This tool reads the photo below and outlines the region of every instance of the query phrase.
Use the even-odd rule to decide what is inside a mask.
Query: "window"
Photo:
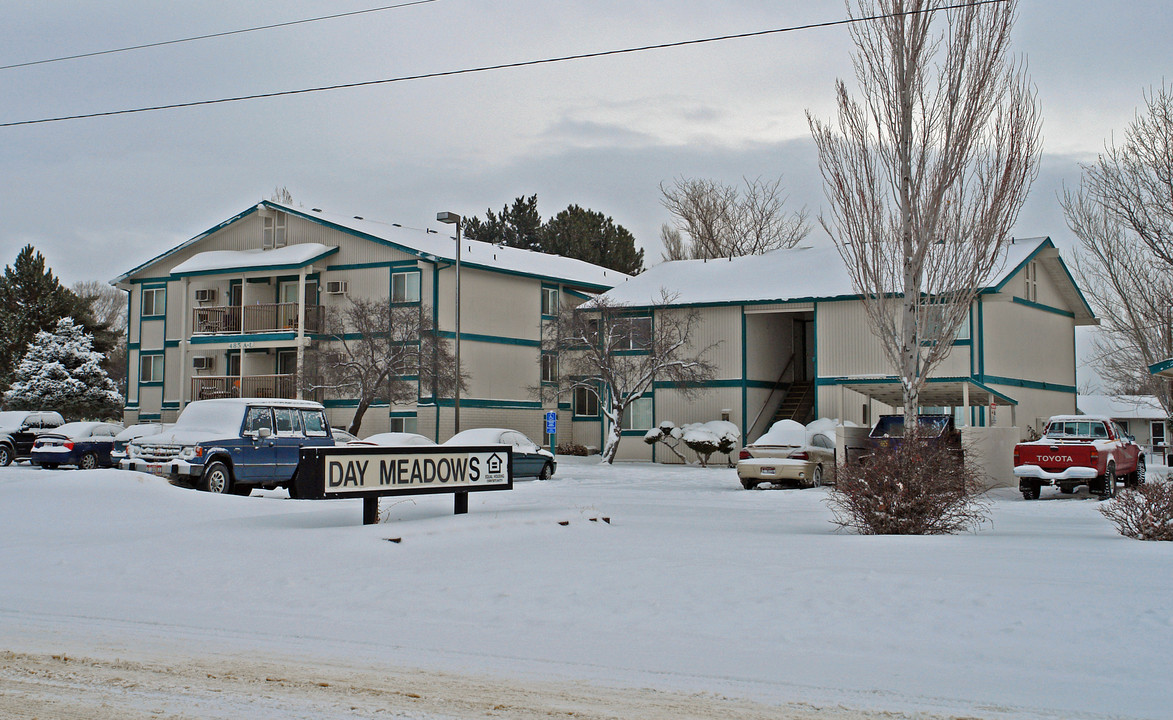
[[[163,363],[164,359],[163,355],[142,355],[140,358],[140,368],[139,383],[163,383]]]
[[[279,211],[273,216],[263,218],[263,228],[262,247],[266,249],[270,248],[283,247],[287,244],[287,217],[285,213]]]
[[[155,288],[143,289],[142,294],[142,317],[160,316],[165,313],[165,296],[166,292],[165,288]]]
[[[624,412],[623,425],[623,430],[647,430],[653,428],[653,403],[651,397],[641,397],[631,402]]]
[[[556,315],[559,310],[559,293],[558,288],[542,287],[541,315]]]
[[[323,437],[327,435],[327,430],[328,426],[324,415],[321,411],[311,410],[302,410],[301,415],[305,430],[305,435],[309,437]]]
[[[618,328],[620,335],[620,349],[645,350],[650,347],[652,335],[652,317],[630,317],[617,320],[620,324]]]
[[[1167,443],[1166,436],[1166,426],[1164,421],[1151,421],[1151,442],[1153,446],[1164,445]]]
[[[274,413],[275,417],[277,434],[282,435],[288,435],[299,434],[301,430],[300,418],[297,410],[292,408],[275,408]]]
[[[594,389],[583,387],[577,387],[574,392],[573,399],[573,414],[577,417],[599,417],[599,403],[598,396]]]
[[[557,382],[558,378],[557,369],[557,355],[547,353],[541,355],[541,381],[544,383],[552,383]]]
[[[922,332],[922,340],[938,337],[941,333],[942,325],[944,324],[946,307],[941,305],[930,305],[925,308],[924,318],[925,322]],[[970,324],[967,317],[960,324],[952,341],[970,340]]]
[[[1024,292],[1023,299],[1033,302],[1037,302],[1037,261],[1030,261],[1024,271]]]
[[[417,270],[410,272],[392,273],[391,291],[391,302],[399,303],[420,302],[420,274]]]
[[[272,434],[273,428],[272,410],[267,407],[249,407],[245,422],[245,432],[254,433],[258,432],[261,428],[267,428]]]
[[[390,432],[417,433],[418,421],[417,417],[394,417],[390,419]]]

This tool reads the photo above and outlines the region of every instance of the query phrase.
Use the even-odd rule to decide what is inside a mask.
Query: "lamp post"
[[[455,213],[445,211],[437,213],[436,219],[441,222],[456,225],[455,287],[455,372],[456,382],[454,394],[454,434],[460,432],[460,420],[461,366],[460,354],[461,338],[461,290],[460,286],[461,254],[461,216]]]

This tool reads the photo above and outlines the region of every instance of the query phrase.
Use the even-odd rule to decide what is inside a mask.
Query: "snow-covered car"
[[[294,477],[302,447],[336,445],[323,406],[317,402],[261,398],[225,398],[196,401],[186,406],[173,426],[161,433],[136,439],[127,446],[127,458],[120,461],[119,468],[146,472],[195,484],[199,489],[217,493],[250,494],[253,488],[287,487],[295,495]]]
[[[59,413],[51,411],[0,411],[0,466],[7,466],[16,460],[28,458],[36,438],[39,434],[58,428],[64,424],[64,420]]]
[[[826,482],[834,483],[836,462],[834,437],[826,431],[809,431],[807,427],[793,420],[782,420],[777,422],[762,436],[742,449],[736,467],[739,480],[745,489],[752,489],[762,483],[791,484],[804,488],[820,486]]]
[[[47,468],[55,468],[62,465],[73,465],[82,470],[113,466],[110,453],[116,436],[124,427],[118,423],[92,422],[75,422],[65,424],[51,431],[44,432],[37,436],[30,453],[30,463]]]
[[[347,446],[370,446],[393,447],[426,446],[436,446],[435,442],[424,436],[415,433],[401,432],[376,433],[364,439],[357,439],[346,443]]]
[[[170,424],[158,423],[140,423],[125,428],[115,436],[113,445],[110,454],[112,465],[117,466],[118,462],[126,457],[126,445],[131,441],[138,438],[158,434],[170,427]]]
[[[359,438],[347,431],[336,428],[331,428],[331,433],[336,445],[343,445],[358,440]]]
[[[515,430],[503,428],[481,428],[462,431],[443,443],[443,445],[462,446],[504,445],[512,448],[513,466],[513,477],[534,477],[544,480],[552,477],[556,469],[556,462],[552,454],[535,443],[523,433]]]

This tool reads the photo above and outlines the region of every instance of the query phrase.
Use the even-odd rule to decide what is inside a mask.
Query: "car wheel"
[[[1105,474],[1102,479],[1103,481],[1103,487],[1100,497],[1105,500],[1110,499],[1115,495],[1116,485],[1116,475],[1114,463],[1109,463]]]
[[[742,479],[741,483],[744,489],[749,490],[755,489],[758,484],[758,481],[747,479]]]
[[[553,476],[554,472],[552,467],[550,463],[546,463],[542,468],[538,475],[538,480],[548,480]]]
[[[811,484],[812,487],[821,487],[823,483],[823,474],[822,465],[817,465],[812,473]]]
[[[96,469],[98,466],[98,460],[96,454],[91,452],[87,452],[78,460],[78,469],[87,470]]]
[[[251,485],[238,484],[234,483],[231,487],[230,492],[231,494],[244,497],[250,496],[253,489]]]
[[[1037,483],[1031,483],[1031,484],[1020,487],[1024,500],[1038,500],[1041,495],[1041,485]]]
[[[1147,472],[1146,463],[1143,457],[1138,459],[1138,464],[1134,475],[1135,479],[1134,486],[1139,486],[1144,484],[1145,482]]]
[[[10,448],[6,445],[0,445],[0,467],[11,465],[12,459],[12,453]]]
[[[222,494],[230,491],[232,484],[231,472],[223,462],[212,462],[206,467],[199,484],[199,489],[209,492]]]

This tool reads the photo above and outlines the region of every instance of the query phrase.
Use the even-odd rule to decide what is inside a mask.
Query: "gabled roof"
[[[1168,416],[1155,396],[1148,395],[1079,395],[1077,399],[1077,408],[1080,413],[1091,416],[1099,416],[1117,419],[1145,419],[1160,420]]]
[[[456,245],[452,235],[333,213],[315,208],[311,210],[272,201],[263,201],[120,276],[113,283],[122,283],[141,270],[197,243],[212,234],[264,208],[275,209],[432,262],[455,263]],[[626,274],[576,259],[462,239],[461,262],[465,266],[561,282],[576,287],[596,291],[603,291],[629,278]]]
[[[1169,379],[1173,380],[1173,358],[1170,358],[1150,366],[1149,370],[1151,374],[1169,378]]]
[[[761,255],[709,260],[666,261],[618,285],[604,295],[610,301],[635,307],[649,307],[659,304],[662,291],[675,296],[672,305],[710,305],[809,302],[818,300],[849,299],[858,297],[843,261],[835,247],[828,245],[821,247],[802,246],[772,251]],[[1094,320],[1094,314],[1072,279],[1050,238],[1015,239],[1005,247],[1002,269],[982,292],[999,292],[1028,261],[1038,259],[1061,287],[1065,287],[1064,296],[1071,304],[1077,323]]]

